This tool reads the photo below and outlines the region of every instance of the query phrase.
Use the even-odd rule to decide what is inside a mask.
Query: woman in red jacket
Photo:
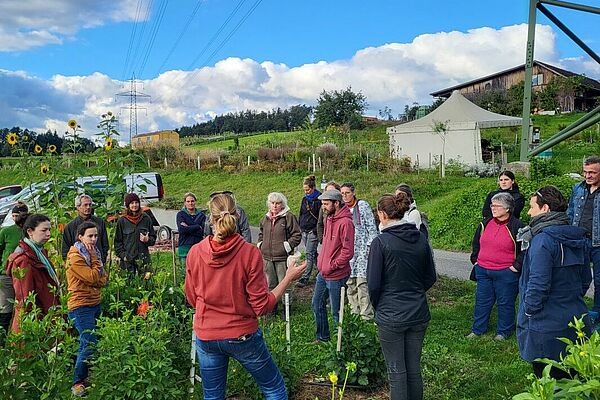
[[[267,400],[288,399],[283,379],[268,350],[258,325],[257,317],[271,313],[288,286],[303,275],[307,263],[289,268],[283,280],[269,293],[261,254],[257,247],[248,243],[237,233],[235,204],[230,195],[215,195],[208,203],[210,219],[214,234],[192,247],[187,257],[185,288],[187,300],[196,310],[193,327],[197,337],[197,351],[199,359],[205,400],[224,399],[229,357],[233,357],[240,362],[254,378]]]
[[[15,291],[16,305],[12,328],[14,332],[19,332],[20,328],[19,324],[22,317],[23,307],[29,294],[35,294],[35,303],[41,312],[41,316],[46,315],[51,307],[59,304],[58,290],[59,286],[58,277],[49,259],[47,250],[42,247],[50,238],[50,221],[47,216],[40,214],[33,214],[26,219],[23,228],[23,238],[13,253],[9,256],[7,266],[7,275],[12,277]],[[26,313],[31,310],[31,305],[24,309]]]

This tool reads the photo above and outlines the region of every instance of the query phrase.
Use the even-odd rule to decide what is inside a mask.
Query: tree
[[[368,105],[366,98],[361,92],[356,93],[352,91],[351,86],[344,90],[328,92],[324,90],[320,95],[315,110],[315,122],[319,128],[325,128],[331,125],[338,126],[346,124],[353,128],[359,128],[363,125],[361,115]]]
[[[379,110],[379,115],[383,120],[387,120],[390,121],[393,119],[392,114],[392,109],[387,106],[383,107],[385,108]]]
[[[440,174],[442,178],[445,178],[445,168],[446,158],[445,153],[446,143],[446,139],[449,129],[449,120],[443,122],[434,120],[432,127],[433,131],[438,134],[442,140],[442,153],[440,163]]]

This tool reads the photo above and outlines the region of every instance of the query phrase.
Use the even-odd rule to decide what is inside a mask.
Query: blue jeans
[[[426,322],[414,326],[410,326],[396,329],[378,324],[378,335],[386,363],[390,388],[390,400],[396,400],[408,399],[415,400],[423,398],[423,384],[421,372],[421,355],[424,338],[428,323]]]
[[[348,277],[337,280],[325,280],[320,273],[317,275],[312,302],[312,306],[316,324],[316,339],[322,341],[326,341],[330,340],[330,334],[329,325],[326,307],[328,296],[331,306],[331,310],[335,325],[339,322],[340,299],[341,295],[341,288],[345,286]]]
[[[485,333],[488,329],[488,325],[491,313],[494,303],[497,304],[498,317],[497,322],[497,333],[505,337],[509,337],[514,331],[515,327],[515,302],[518,292],[518,283],[520,274],[512,271],[508,268],[500,270],[492,270],[483,268],[476,264],[475,271],[477,280],[476,293],[472,332],[478,335]]]
[[[73,383],[79,383],[84,381],[88,376],[88,366],[87,361],[95,350],[95,345],[97,341],[97,336],[95,332],[96,326],[96,322],[100,315],[102,310],[101,305],[99,304],[95,306],[81,306],[69,312],[69,317],[72,321],[79,334],[79,349],[76,361]]]
[[[600,312],[600,247],[591,247],[591,239],[589,242],[591,248],[590,255],[590,259],[593,264],[593,274],[594,290],[594,294],[593,311]]]
[[[199,362],[205,400],[225,400],[225,394],[229,357],[236,359],[253,377],[267,400],[288,400],[287,393],[283,379],[267,348],[262,335],[262,331],[258,329],[255,333],[244,336],[246,337],[220,340],[211,340],[207,341],[196,339],[196,346]]]
[[[307,267],[302,277],[301,276],[301,281],[308,282],[310,278],[313,269],[316,263],[317,255],[318,240],[317,236],[315,232],[309,231],[311,232],[302,232],[302,241],[305,246],[305,250],[307,265]]]

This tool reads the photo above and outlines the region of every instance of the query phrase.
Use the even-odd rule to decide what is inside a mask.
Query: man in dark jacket
[[[540,378],[546,364],[534,360],[541,358],[548,358],[558,362],[567,345],[557,338],[567,338],[573,341],[577,339],[575,330],[567,325],[575,318],[584,318],[587,334],[591,333],[584,296],[591,282],[587,244],[584,229],[570,225],[566,213],[567,201],[555,186],[547,186],[538,190],[531,198],[528,214],[532,217],[529,225],[520,231],[517,240],[522,242],[522,249],[526,251],[520,281],[520,302],[517,320],[517,340],[522,358],[532,363],[534,373]],[[569,377],[568,373],[553,367],[550,375],[557,379]]]
[[[93,200],[89,195],[81,194],[75,198],[75,205],[78,215],[66,225],[63,232],[62,249],[62,257],[65,261],[71,247],[77,240],[77,229],[81,223],[88,220],[95,223],[98,229],[98,237],[97,246],[101,255],[102,263],[105,264],[106,262],[109,246],[105,222],[103,219],[93,215]]]
[[[351,272],[350,261],[354,254],[354,225],[352,221],[352,215],[343,202],[341,192],[335,189],[327,191],[318,197],[322,202],[323,211],[327,216],[324,231],[322,250],[318,257],[317,264],[319,272],[317,276],[312,302],[312,306],[316,322],[316,338],[317,342],[330,340],[330,334],[326,306],[328,294],[335,324],[339,323],[339,315],[341,291],[349,277]]]
[[[296,286],[303,287],[308,284],[313,268],[316,262],[318,241],[317,232],[317,227],[319,212],[321,208],[321,202],[318,198],[321,193],[316,188],[316,181],[315,176],[304,177],[303,188],[305,195],[302,199],[299,214],[299,222],[302,233],[302,241],[305,246],[305,251],[307,263],[307,268],[303,276],[296,284]]]
[[[594,294],[594,300],[593,307],[590,314],[594,320],[598,321],[598,315],[600,312],[600,196],[598,196],[600,184],[600,157],[592,156],[585,159],[583,169],[584,181],[574,186],[572,192],[567,211],[568,216],[571,224],[584,229],[590,252],[590,260],[593,264]]]

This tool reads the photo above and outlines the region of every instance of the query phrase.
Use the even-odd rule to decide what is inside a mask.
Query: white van
[[[127,188],[127,193],[134,192],[140,197],[142,207],[152,202],[158,201],[164,198],[164,187],[160,174],[155,172],[148,172],[144,173],[134,173],[123,177]],[[11,211],[18,200],[23,201],[31,207],[31,202],[37,202],[38,192],[42,190],[47,190],[49,183],[44,182],[34,184],[30,187],[26,187],[20,194],[11,199],[11,201],[3,203],[0,207],[0,216],[3,220],[1,227],[9,226],[14,224],[12,217]],[[90,176],[80,177],[76,179],[78,185],[84,188],[80,191],[85,192],[86,184],[94,185],[101,184],[106,181],[106,176],[100,175],[95,176]]]

